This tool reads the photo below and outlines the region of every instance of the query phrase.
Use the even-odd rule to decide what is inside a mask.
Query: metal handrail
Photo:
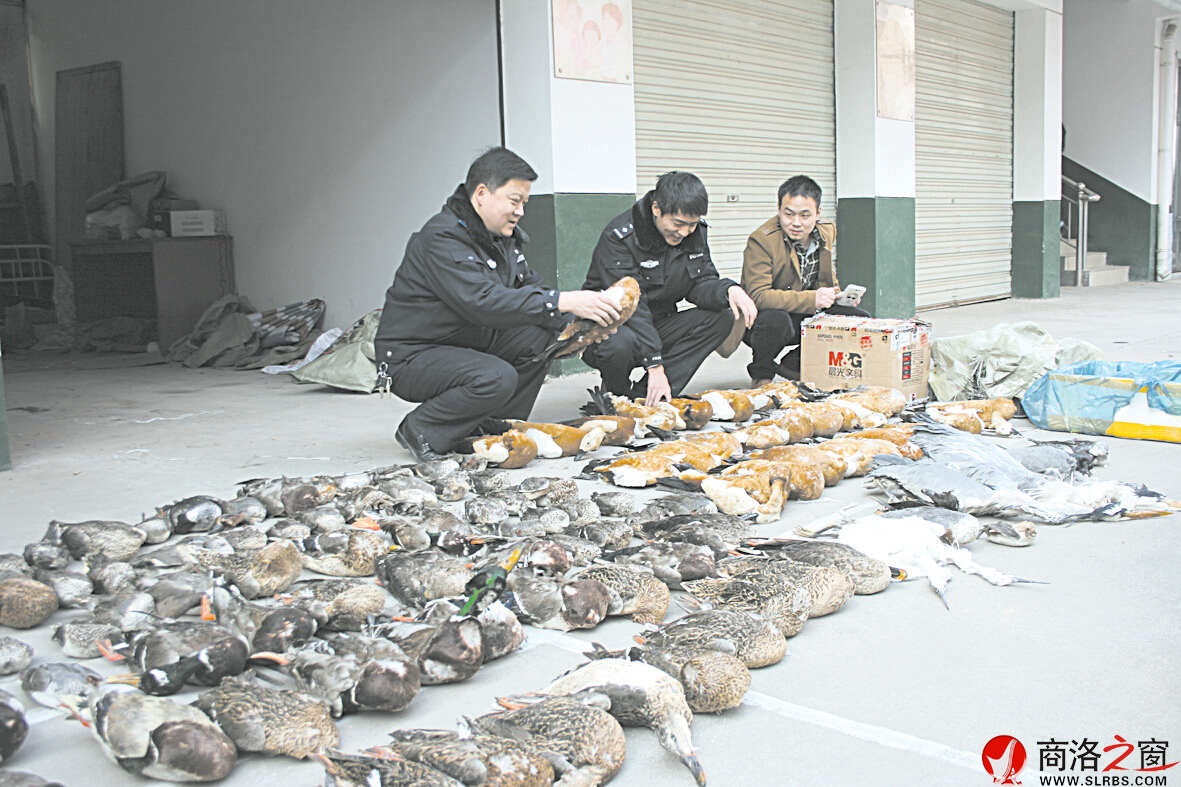
[[[1068,233],[1071,222],[1071,213],[1073,206],[1078,205],[1078,222],[1076,236],[1076,265],[1075,286],[1082,286],[1087,250],[1088,208],[1090,203],[1100,201],[1101,195],[1090,189],[1082,182],[1077,182],[1065,176],[1060,176],[1063,185],[1062,198],[1067,201],[1068,208],[1067,227]]]

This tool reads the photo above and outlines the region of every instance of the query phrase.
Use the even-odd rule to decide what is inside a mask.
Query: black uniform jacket
[[[679,302],[683,299],[703,308],[718,311],[729,308],[728,291],[737,282],[720,278],[712,261],[707,239],[707,226],[704,221],[677,246],[668,245],[656,227],[651,209],[654,192],[650,191],[627,211],[614,218],[603,231],[594,250],[584,289],[603,289],[625,276],[633,276],[640,285],[642,297],[634,314],[626,324],[635,331],[641,346],[642,366],[649,367],[662,364],[662,343],[653,318],[675,314]]]
[[[454,345],[481,349],[489,343],[493,330],[533,324],[557,330],[566,322],[558,310],[558,290],[545,285],[538,274],[530,268],[521,249],[528,238],[518,226],[511,237],[493,237],[473,207],[462,183],[440,211],[409,239],[403,260],[386,295],[382,317],[375,338],[379,363],[386,361],[398,362],[415,354],[420,348],[433,345]]]

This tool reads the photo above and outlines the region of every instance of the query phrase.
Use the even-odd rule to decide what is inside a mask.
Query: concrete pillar
[[[525,251],[532,266],[562,289],[578,289],[583,282],[597,238],[609,220],[630,207],[635,200],[636,184],[634,93],[632,83],[612,83],[560,78],[555,75],[550,3],[533,0],[501,0],[503,107],[506,146],[524,157],[538,173],[522,225],[532,239]],[[577,365],[563,364],[565,370]]]
[[[1012,276],[1012,292],[1015,297],[1038,298],[1057,297],[1060,292],[1060,233],[1062,86],[1062,14],[1042,7],[1014,12],[1014,82]]]
[[[915,310],[915,144],[914,121],[914,0],[877,3],[873,0],[835,0],[835,34],[838,221],[837,266],[842,283],[858,283],[868,288],[862,306],[878,317],[910,317]],[[879,29],[887,45],[879,49]]]

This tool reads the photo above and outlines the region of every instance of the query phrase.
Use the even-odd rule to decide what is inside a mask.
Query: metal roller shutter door
[[[966,0],[917,0],[915,21],[916,55],[916,303],[919,308],[1010,296],[1011,279],[1013,72],[1013,12]]]
[[[800,172],[814,177],[824,191],[825,213],[835,213],[835,117],[832,1],[703,0],[690,4],[677,0],[634,0],[633,14],[636,128],[637,186],[640,195],[652,188],[658,175],[674,169],[691,171],[700,176],[710,192],[710,246],[720,274],[738,280],[746,237],[776,211],[775,196],[780,182]]]

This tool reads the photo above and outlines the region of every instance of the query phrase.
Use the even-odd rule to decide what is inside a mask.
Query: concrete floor
[[[971,549],[981,562],[1050,584],[997,588],[969,576],[953,580],[948,612],[922,581],[897,583],[878,596],[857,597],[837,614],[808,623],[781,664],[757,671],[743,707],[720,716],[698,715],[693,726],[698,752],[713,785],[986,785],[991,779],[981,766],[980,750],[994,735],[1013,734],[1025,744],[1030,760],[1020,778],[1035,785],[1039,740],[1097,740],[1100,753],[1118,734],[1126,739],[1172,741],[1171,762],[1181,745],[1181,706],[1177,681],[1181,587],[1174,568],[1176,516],[1143,521],[1043,528],[1034,547],[1018,550],[982,542]],[[338,393],[252,372],[183,369],[135,356],[51,356],[15,354],[3,357],[14,470],[0,474],[1,551],[16,551],[41,536],[48,521],[102,518],[133,522],[154,507],[198,492],[232,497],[237,482],[251,477],[346,472],[409,460],[392,440],[392,430],[409,405],[395,399]],[[1177,359],[1181,353],[1181,281],[1068,291],[1052,301],[1010,300],[925,313],[938,338],[1010,321],[1033,319],[1057,337],[1075,336],[1098,344],[1110,360]],[[492,710],[496,695],[536,688],[579,661],[578,651],[593,641],[620,648],[636,629],[630,622],[614,620],[594,631],[564,635],[532,629],[525,650],[488,666],[465,684],[427,688],[403,714],[353,716],[340,723],[346,750],[382,742],[386,731],[401,726],[453,727],[461,716]],[[28,742],[5,767],[35,772],[72,786],[129,784],[137,781],[103,758],[88,732],[48,710],[34,709]],[[1140,481],[1180,499],[1179,445],[1109,439],[1110,461],[1096,476]],[[630,730],[628,759],[615,784],[691,784],[690,777],[646,730]],[[247,755],[226,784],[321,784],[318,765]],[[760,528],[770,536],[868,497],[860,481],[851,478],[814,502],[790,503],[781,522]],[[571,417],[596,378],[584,373],[549,382],[534,413],[540,421]],[[729,360],[712,357],[690,388],[743,385],[745,350]],[[517,473],[557,475],[576,472],[574,460],[555,460]],[[60,656],[45,628],[20,634],[51,659]],[[20,692],[10,677],[0,687]]]

